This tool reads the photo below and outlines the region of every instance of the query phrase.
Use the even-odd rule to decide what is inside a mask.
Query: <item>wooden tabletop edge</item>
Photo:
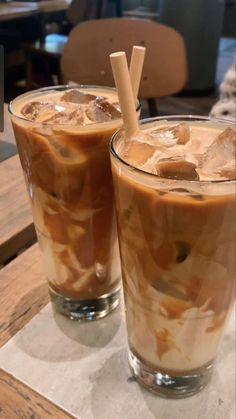
[[[22,417],[44,419],[55,417],[58,419],[76,419],[71,414],[45,397],[16,378],[12,375],[0,369],[0,418],[8,418],[15,419]]]

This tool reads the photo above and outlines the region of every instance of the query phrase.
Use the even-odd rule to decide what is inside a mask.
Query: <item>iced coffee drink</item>
[[[102,317],[117,306],[119,300],[120,278],[119,262],[113,199],[113,190],[108,147],[108,142],[111,136],[122,124],[121,115],[115,90],[110,88],[86,87],[70,88],[66,86],[56,88],[48,88],[22,95],[12,102],[10,109],[15,136],[32,206],[34,221],[39,243],[41,248],[52,300],[59,311],[73,318],[84,319],[92,319]]]
[[[129,360],[133,373],[142,384],[155,392],[172,397],[181,397],[195,393],[208,382],[212,365],[216,357],[220,341],[235,298],[235,225],[236,133],[233,125],[206,119],[173,117],[166,119],[156,119],[142,124],[140,132],[132,138],[126,138],[122,131],[114,136],[111,145],[111,155],[116,203],[122,274],[124,287],[129,345]]]

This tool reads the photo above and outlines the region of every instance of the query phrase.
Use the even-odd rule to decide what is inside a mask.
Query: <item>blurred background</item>
[[[159,115],[168,114],[183,114],[187,113],[207,115],[212,107],[219,97],[219,87],[227,71],[234,62],[236,50],[236,0],[142,0],[60,0],[22,1],[0,0],[0,42],[4,47],[4,71],[5,77],[4,100],[8,102],[16,96],[29,90],[53,84],[61,84],[61,60],[65,46],[74,27],[88,20],[117,18],[122,19],[144,19],[171,27],[180,33],[185,41],[188,77],[187,81],[181,90],[174,94],[156,98],[156,111]],[[147,104],[143,102],[143,116],[148,116],[149,112]],[[79,59],[79,57],[71,57],[72,62]],[[152,50],[152,54],[158,54],[158,51]],[[104,23],[104,32],[107,24]],[[96,50],[93,57],[96,59]],[[119,34],[113,35],[119,37]]]

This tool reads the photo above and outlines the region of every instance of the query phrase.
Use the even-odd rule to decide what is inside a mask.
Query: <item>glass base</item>
[[[165,374],[156,370],[152,370],[149,366],[147,366],[129,349],[128,354],[130,367],[133,374],[137,381],[148,390],[163,397],[170,398],[184,398],[193,395],[203,389],[208,383],[211,376],[213,363],[202,368],[201,370],[193,372],[190,371],[189,375],[173,375]]]
[[[67,297],[57,293],[50,286],[49,289],[50,296],[54,311],[66,316],[73,320],[89,321],[99,319],[104,317],[117,307],[119,303],[120,292],[120,288],[117,289],[110,294],[106,294],[96,299],[82,300],[78,300]]]

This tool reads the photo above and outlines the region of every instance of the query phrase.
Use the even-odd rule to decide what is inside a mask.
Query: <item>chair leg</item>
[[[123,7],[122,0],[116,0],[116,16],[118,17],[122,17],[123,13]]]
[[[26,87],[26,91],[29,91],[32,87],[32,57],[30,51],[25,50],[25,71]]]
[[[153,117],[158,115],[158,111],[156,102],[155,98],[151,98],[147,99],[147,100],[149,112],[150,117]]]
[[[104,17],[106,17],[107,1],[108,0],[96,0],[96,19],[106,18]]]
[[[97,11],[96,16],[98,19],[101,18],[105,18],[107,14],[107,12],[108,4],[109,0],[97,0]],[[115,16],[118,17],[122,17],[123,13],[123,7],[122,0],[114,0],[115,6]]]
[[[91,0],[87,0],[83,3],[85,3],[84,10],[84,14],[83,19],[84,21],[96,18],[100,18],[99,13],[100,4],[101,0],[95,0],[97,1]]]
[[[54,81],[52,77],[52,66],[53,62],[49,59],[44,61],[44,74],[45,80],[48,86],[49,85],[55,85]]]

